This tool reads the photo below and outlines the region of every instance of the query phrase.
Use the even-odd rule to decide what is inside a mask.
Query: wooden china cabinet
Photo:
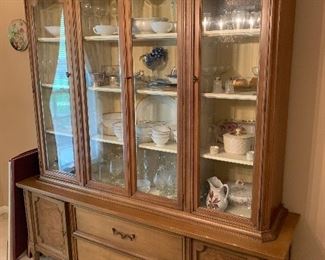
[[[289,259],[289,250],[298,216],[287,211],[281,204],[283,171],[295,4],[292,0],[25,0],[30,40],[30,55],[39,146],[40,176],[26,179],[18,184],[24,191],[29,237],[28,251],[37,257],[41,254],[62,259]]]

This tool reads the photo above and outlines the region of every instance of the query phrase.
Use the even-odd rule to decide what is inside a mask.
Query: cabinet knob
[[[66,77],[69,78],[70,78],[72,74],[70,72],[66,72]]]
[[[199,79],[197,76],[193,75],[193,82],[196,83]]]

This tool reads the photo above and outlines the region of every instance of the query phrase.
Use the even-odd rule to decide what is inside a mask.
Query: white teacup
[[[167,33],[171,31],[173,29],[174,25],[173,23],[166,21],[152,21],[151,23],[151,27],[154,32],[159,33]]]
[[[117,33],[117,27],[112,25],[96,25],[93,29],[94,33],[100,35],[111,35],[115,33],[116,31]]]

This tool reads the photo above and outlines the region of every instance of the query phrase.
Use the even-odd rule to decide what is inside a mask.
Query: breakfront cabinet
[[[30,55],[39,146],[39,160],[41,175],[21,182],[19,186],[24,189],[29,231],[29,248],[37,257],[40,253],[62,259],[287,259],[293,230],[297,217],[289,212],[281,205],[283,172],[295,2],[292,0],[30,0],[25,0],[30,40]]]

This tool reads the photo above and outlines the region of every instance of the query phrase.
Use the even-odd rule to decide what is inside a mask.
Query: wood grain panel
[[[193,260],[262,260],[262,258],[258,258],[253,256],[245,255],[241,253],[232,251],[219,247],[203,243],[199,241],[194,241],[193,244],[192,251],[193,255]]]
[[[65,206],[64,202],[59,201],[49,198],[33,194],[32,193],[32,198],[34,218],[34,225],[36,237],[36,243],[37,247],[54,257],[57,257],[63,259],[69,259],[67,234],[66,217]]]
[[[106,244],[110,245],[115,248],[129,252],[133,252],[138,255],[152,259],[182,259],[183,247],[183,239],[182,237],[145,226],[122,220],[118,218],[92,211],[84,208],[77,207],[75,208],[76,218],[76,232],[74,233],[76,236],[81,235],[87,236],[102,240]]]
[[[133,260],[140,259],[135,257],[131,256],[110,248],[97,245],[97,244],[80,239],[78,239],[77,242],[78,260],[90,260],[88,259],[97,260],[106,260],[110,259],[119,260]]]

